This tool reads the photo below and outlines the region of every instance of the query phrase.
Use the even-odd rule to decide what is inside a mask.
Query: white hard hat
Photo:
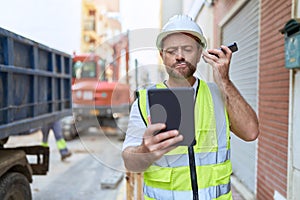
[[[204,48],[207,46],[207,42],[200,27],[199,27],[197,23],[192,20],[192,18],[186,15],[176,15],[169,19],[169,20],[164,26],[158,36],[157,35],[156,45],[158,49],[161,49],[161,44],[163,39],[167,36],[174,33],[186,33],[190,34],[195,37],[200,41],[202,47]]]

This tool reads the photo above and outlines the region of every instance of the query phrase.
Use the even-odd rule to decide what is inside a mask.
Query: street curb
[[[101,188],[104,189],[115,189],[123,178],[124,177],[124,173],[116,172],[112,172],[114,173],[107,174],[109,175],[105,178],[101,180]]]

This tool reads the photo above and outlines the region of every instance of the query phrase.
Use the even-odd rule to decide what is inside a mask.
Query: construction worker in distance
[[[47,125],[41,128],[42,134],[43,135],[42,139],[42,143],[41,145],[45,147],[49,147],[48,140],[48,138],[50,131],[51,128],[53,131],[56,142],[57,147],[61,156],[61,160],[64,161],[64,160],[72,155],[72,153],[68,150],[66,142],[62,135],[61,121],[58,120],[53,123]]]
[[[168,79],[153,86],[158,88],[193,87],[195,92],[195,135],[196,143],[194,147],[199,199],[204,200],[227,200],[232,199],[230,180],[232,169],[230,158],[230,130],[244,141],[254,141],[259,135],[258,120],[255,112],[243,98],[230,79],[229,70],[232,53],[227,46],[222,45],[220,49],[210,49],[206,50],[207,42],[200,27],[187,15],[175,15],[166,23],[157,37],[156,44],[168,75]],[[174,199],[183,200],[193,199],[193,193],[189,167],[188,147],[175,144],[183,140],[183,136],[176,130],[167,131],[159,134],[154,134],[165,128],[165,124],[161,123],[151,124],[146,90],[140,90],[138,99],[133,103],[130,114],[130,118],[123,147],[122,155],[126,169],[132,172],[144,172],[144,199]],[[208,83],[195,77],[196,66],[201,57],[212,67],[215,83]]]

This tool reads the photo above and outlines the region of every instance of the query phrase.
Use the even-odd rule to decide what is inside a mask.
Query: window
[[[73,77],[76,77],[77,79],[84,78],[96,78],[96,63],[92,61],[88,62],[75,61],[77,62],[73,63]]]

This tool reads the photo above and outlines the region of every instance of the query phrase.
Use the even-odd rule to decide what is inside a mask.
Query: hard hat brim
[[[201,42],[200,46],[201,45],[204,48],[206,48],[207,44],[207,42],[204,36],[198,33],[198,32],[186,30],[170,30],[172,31],[168,31],[160,33],[157,37],[156,44],[157,47],[160,51],[162,48],[162,41],[169,35],[176,33],[187,33],[192,35],[199,39]]]

